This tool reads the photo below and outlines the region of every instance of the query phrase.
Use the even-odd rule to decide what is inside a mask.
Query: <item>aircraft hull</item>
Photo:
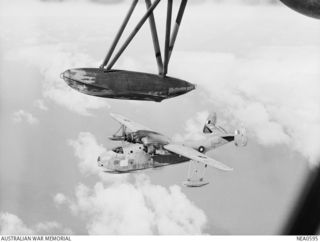
[[[114,70],[108,71],[104,69],[96,68],[79,68],[75,69],[66,70],[61,76],[69,86],[82,93],[89,95],[107,98],[131,100],[140,100],[160,102],[165,99],[175,97],[186,93],[195,89],[195,85],[179,79],[167,76],[163,77],[159,75],[121,70]]]
[[[136,164],[136,159],[131,159],[132,163],[127,166],[122,167],[120,166],[115,167],[112,163],[112,161],[111,164],[104,164],[100,161],[104,159],[99,157],[98,156],[98,160],[99,166],[104,168],[104,172],[109,173],[117,174],[122,173],[129,173],[141,170],[151,169],[158,168],[166,166],[179,164],[190,161],[190,159],[174,154],[167,154],[165,155],[155,155],[151,158],[139,165]],[[118,159],[116,159],[112,160],[113,161]]]

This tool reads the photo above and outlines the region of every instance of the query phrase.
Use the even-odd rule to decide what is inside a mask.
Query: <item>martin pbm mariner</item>
[[[202,138],[182,144],[175,143],[169,138],[160,133],[142,125],[132,121],[118,114],[111,114],[112,117],[121,124],[121,127],[114,135],[108,138],[114,141],[121,141],[122,145],[114,148],[110,151],[105,152],[98,157],[98,164],[105,172],[114,173],[126,173],[140,170],[172,165],[189,161],[188,179],[183,184],[189,187],[199,187],[208,184],[204,179],[205,170],[209,166],[222,171],[231,171],[232,168],[206,155],[209,151],[231,142],[239,147],[246,146],[247,142],[246,132],[243,128],[230,133],[215,123],[217,119],[215,113],[209,116],[204,126],[202,134]]]

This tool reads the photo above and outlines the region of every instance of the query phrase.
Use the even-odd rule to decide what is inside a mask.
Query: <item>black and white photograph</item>
[[[204,235],[209,240],[217,235],[235,239],[239,236],[267,236],[273,238],[290,238],[294,241],[320,241],[320,0],[0,0],[0,241],[42,240],[47,241],[70,241],[94,235]]]

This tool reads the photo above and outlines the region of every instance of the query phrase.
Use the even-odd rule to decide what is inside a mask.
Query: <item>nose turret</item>
[[[108,172],[110,172],[114,171],[114,165],[113,165],[115,158],[115,153],[112,151],[107,151],[103,153],[97,158],[97,162],[98,166],[99,167],[103,168],[103,171]]]

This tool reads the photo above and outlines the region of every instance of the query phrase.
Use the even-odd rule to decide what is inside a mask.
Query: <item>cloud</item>
[[[61,193],[57,193],[54,197],[54,203],[58,205],[61,205],[67,202],[67,199],[65,195]]]
[[[274,46],[257,49],[254,53],[249,53],[244,57],[229,53],[202,52],[177,52],[175,57],[179,64],[173,71],[179,76],[184,76],[191,80],[197,80],[198,89],[207,99],[207,103],[213,105],[217,112],[227,119],[229,123],[234,124],[242,123],[248,130],[250,135],[261,144],[266,146],[284,144],[299,152],[307,158],[314,164],[320,156],[319,142],[320,132],[320,112],[319,107],[320,99],[318,93],[320,86],[319,78],[320,74],[318,53],[320,52],[319,47],[305,47],[301,46],[293,47]],[[193,129],[193,121],[188,121],[186,129]],[[185,68],[191,65],[195,68]]]
[[[154,213],[154,219],[156,230],[159,234],[200,234],[202,233],[207,221],[206,217],[203,211],[195,206],[182,192],[180,187],[176,185],[171,186],[167,189],[161,186],[152,185],[147,177],[142,176],[136,177],[137,181],[137,187],[142,190],[145,197],[146,202]]]
[[[4,235],[5,234],[18,234],[16,235],[23,234],[34,234],[34,231],[27,227],[20,218],[15,215],[8,213],[0,213],[0,234]]]
[[[171,138],[176,142],[181,142],[189,140],[198,140],[196,141],[203,139],[202,131],[204,126],[205,122],[209,115],[209,111],[202,111],[195,114],[195,117],[191,118],[187,120],[186,121],[184,125],[184,133],[182,134],[176,134]]]
[[[34,101],[34,106],[41,110],[46,111],[48,110],[48,108],[45,104],[43,100],[39,99],[38,99]]]
[[[112,152],[106,150],[102,145],[98,143],[94,135],[88,132],[80,132],[77,138],[73,140],[71,139],[66,142],[72,147],[74,151],[74,155],[78,158],[79,161],[78,166],[81,173],[86,176],[91,175],[97,175],[105,182],[110,182],[120,181],[126,178],[127,174],[113,174],[103,173],[100,167],[98,167],[97,158],[103,153],[108,152]]]
[[[39,121],[39,120],[30,113],[26,111],[22,110],[18,110],[20,111],[16,111],[13,115],[13,121],[17,123],[20,123],[24,121],[28,123],[29,124],[34,125],[40,122]]]
[[[68,140],[68,144],[73,148],[74,154],[78,159],[79,163],[78,164],[79,169],[82,174],[86,176],[91,175],[97,175],[105,182],[113,181],[111,182],[120,181],[123,179],[126,179],[127,175],[125,174],[111,174],[102,172],[101,168],[98,167],[97,158],[103,153],[107,154],[107,153],[112,151],[107,151],[102,145],[98,143],[94,135],[88,132],[80,132],[77,139],[71,140],[73,139]]]
[[[80,160],[79,164],[79,168],[82,173],[87,175],[88,174],[96,174],[100,172],[100,170],[97,165],[97,159],[100,154],[106,151],[106,150],[103,146],[98,144],[95,138],[91,133],[87,132],[81,132],[76,140],[70,140],[69,139],[68,144],[73,147],[75,156]]]
[[[30,64],[36,67],[43,76],[43,89],[42,93],[44,98],[51,100],[60,105],[78,114],[87,116],[92,115],[91,110],[110,107],[106,100],[96,97],[85,95],[72,89],[60,78],[60,74],[67,69],[80,66],[99,66],[90,56],[78,52],[77,47],[66,44],[57,44],[55,45],[45,45],[29,46],[11,52],[7,55],[7,59],[17,61],[22,61]],[[44,107],[41,103],[37,102],[37,106],[43,109]]]
[[[69,228],[65,228],[60,224],[54,221],[49,221],[51,222],[43,222],[36,224],[33,228],[36,234],[64,234],[68,235],[73,234],[73,231]]]
[[[149,179],[144,175],[136,175],[134,185],[128,182],[116,183],[110,185],[106,185],[102,182],[96,183],[92,189],[82,184],[78,185],[76,189],[76,197],[74,201],[70,201],[69,206],[74,215],[84,218],[87,223],[87,229],[89,234],[117,234],[128,235],[141,234],[145,235],[150,234],[201,234],[207,222],[206,217],[203,211],[195,206],[182,192],[180,187],[175,185],[168,188],[151,184]]]
[[[72,232],[69,228],[65,228],[60,224],[54,221],[44,222],[39,223],[35,225],[29,227],[17,216],[13,214],[5,212],[0,212],[0,234],[5,235],[18,235],[41,234],[71,234]]]
[[[98,144],[94,136],[89,133],[80,133],[76,140],[69,140],[68,143],[73,147],[75,156],[79,159],[79,168],[83,174],[98,174],[100,179],[92,188],[85,185],[81,184],[76,187],[75,198],[69,198],[62,194],[58,194],[53,198],[57,204],[67,204],[74,215],[81,217],[85,219],[87,228],[89,234],[202,234],[207,222],[207,219],[203,211],[195,206],[182,192],[180,187],[175,185],[168,188],[157,185],[151,184],[150,179],[144,175],[126,175],[108,174],[103,172],[98,168],[96,160],[99,155],[107,150],[103,146]]]

